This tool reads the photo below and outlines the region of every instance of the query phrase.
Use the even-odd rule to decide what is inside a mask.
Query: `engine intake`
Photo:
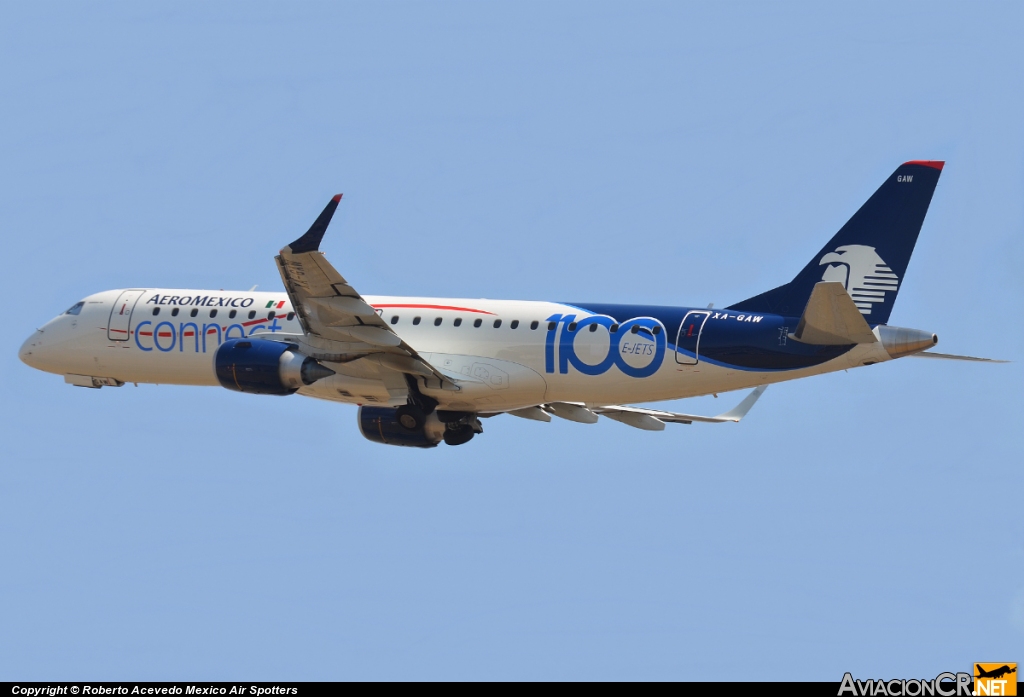
[[[232,339],[224,342],[215,353],[215,369],[218,380],[223,387],[237,391],[254,394],[290,395],[299,389],[335,373],[313,358],[298,352],[296,345],[260,339]]]

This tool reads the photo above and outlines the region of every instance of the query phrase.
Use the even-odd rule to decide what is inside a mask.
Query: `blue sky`
[[[356,679],[360,678],[839,679],[847,669],[859,677],[929,677],[979,661],[1024,661],[1024,533],[1021,522],[1024,107],[1019,3],[729,4],[471,3],[247,4],[0,4],[0,219],[7,259],[0,282],[9,320],[0,349],[3,456],[0,470],[0,679]],[[334,192],[346,194],[322,249],[363,293],[724,306],[789,280],[900,162],[911,158],[948,161],[890,322],[939,333],[940,350],[1012,359],[1000,367],[910,359],[771,387],[742,425],[682,425],[654,435],[605,420],[596,426],[495,417],[469,446],[422,452],[379,446],[360,438],[353,408],[303,399],[248,396],[213,388],[146,386],[84,391],[19,363],[16,349],[32,330],[88,293],[119,287],[280,288],[272,255],[305,230]],[[734,394],[673,405],[714,414],[739,400]]]

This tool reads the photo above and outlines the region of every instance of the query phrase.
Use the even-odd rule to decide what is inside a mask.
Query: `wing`
[[[582,423],[596,423],[600,415],[643,430],[659,431],[664,429],[666,423],[677,423],[690,424],[694,422],[709,423],[737,422],[741,420],[765,391],[767,386],[758,386],[734,408],[717,416],[703,416],[671,412],[640,407],[613,405],[588,408],[582,404],[558,402],[507,412],[517,417],[549,422],[552,414],[561,418]]]
[[[379,362],[386,369],[438,381],[443,389],[459,389],[452,381],[424,360],[385,323],[377,313],[326,259],[319,246],[341,199],[341,193],[333,198],[305,234],[284,248],[275,259],[287,293],[305,334],[326,349],[332,348],[348,360],[379,353]]]
[[[664,430],[664,423],[675,423],[690,424],[694,422],[711,423],[739,422],[749,411],[768,387],[763,385],[754,389],[734,408],[717,416],[703,416],[679,413],[629,406],[616,406],[596,407],[592,411],[634,427],[650,430]]]

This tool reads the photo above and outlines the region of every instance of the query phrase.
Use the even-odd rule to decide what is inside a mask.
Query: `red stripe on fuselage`
[[[487,311],[463,307],[425,304],[379,304],[373,306],[378,309],[383,308],[398,308],[421,309],[432,309],[468,312],[493,315],[494,313]]]
[[[271,321],[266,318],[243,322],[242,326],[250,326]],[[134,330],[130,332],[125,330],[111,329],[108,331],[123,333],[135,334]],[[139,336],[152,336],[154,332],[139,332]],[[216,327],[208,327],[207,333],[214,333],[217,331]],[[165,337],[169,337],[173,334],[162,332],[158,336]],[[183,332],[183,336],[194,336],[193,332]],[[221,326],[222,331],[226,331],[227,327]],[[100,327],[101,330],[105,330],[108,328]],[[284,317],[280,317],[279,319],[284,319]]]

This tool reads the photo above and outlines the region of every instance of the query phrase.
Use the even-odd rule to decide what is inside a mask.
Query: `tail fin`
[[[910,161],[900,166],[829,242],[790,283],[732,305],[729,309],[776,314],[791,317],[801,316],[816,284],[822,281],[842,283],[870,325],[887,323],[944,163],[940,161]]]

